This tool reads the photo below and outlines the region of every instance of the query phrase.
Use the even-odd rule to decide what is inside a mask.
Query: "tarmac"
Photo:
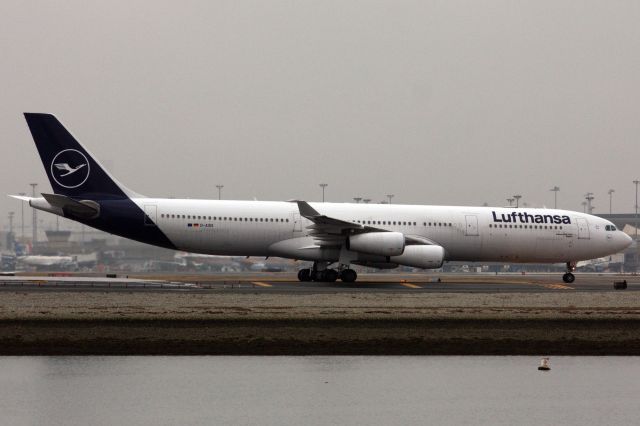
[[[578,274],[575,282],[569,285],[562,282],[561,274],[509,275],[469,274],[361,274],[357,283],[299,283],[292,274],[271,273],[217,275],[151,275],[122,277],[41,275],[0,277],[0,355],[146,354],[201,355],[263,354],[312,355],[316,354],[425,355],[525,354],[546,355],[640,355],[640,277],[634,275]],[[627,289],[615,290],[613,282],[627,281]]]
[[[206,275],[202,274],[154,274],[118,275],[114,278],[108,278],[104,275],[51,274],[0,276],[0,291],[11,291],[18,287],[28,291],[67,290],[92,291],[181,291],[202,292],[211,290],[277,292],[287,293],[348,292],[426,292],[447,293],[451,292],[492,293],[514,292],[531,293],[554,291],[598,292],[605,291],[620,291],[614,289],[613,282],[627,281],[627,292],[640,291],[640,275],[601,274],[589,273],[576,275],[576,281],[571,284],[563,283],[560,274],[378,274],[360,274],[356,283],[347,283],[299,282],[293,273],[247,273]]]

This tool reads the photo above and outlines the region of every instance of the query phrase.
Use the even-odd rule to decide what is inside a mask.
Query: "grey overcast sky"
[[[580,211],[584,193],[595,192],[595,212],[608,212],[608,189],[614,188],[614,211],[633,211],[634,179],[639,178],[640,89],[640,1],[395,1],[264,1],[5,1],[0,2],[0,194],[28,192],[28,182],[39,182],[41,192],[51,190],[21,112],[52,112],[127,186],[147,196],[216,198],[215,184],[223,183],[223,198],[271,200],[321,198],[320,182],[328,183],[327,200],[345,202],[358,195],[379,201],[392,192],[397,203],[475,205],[506,205],[506,197],[519,192],[530,206],[553,206],[552,186],[560,186],[559,207]],[[20,210],[19,202],[5,197],[0,202],[0,223],[5,224],[8,210]]]

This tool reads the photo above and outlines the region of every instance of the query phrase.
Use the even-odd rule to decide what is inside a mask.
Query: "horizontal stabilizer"
[[[42,195],[47,202],[52,206],[61,209],[66,215],[70,214],[79,217],[89,219],[98,217],[100,212],[100,206],[96,202],[90,201],[78,201],[63,195],[55,194],[43,194]]]
[[[17,195],[9,195],[9,197],[23,201],[29,202],[32,198],[32,197]]]

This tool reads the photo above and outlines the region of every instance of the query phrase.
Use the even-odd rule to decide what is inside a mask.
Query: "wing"
[[[314,223],[306,228],[310,230],[309,235],[313,237],[316,244],[322,246],[339,246],[345,243],[345,236],[371,232],[391,232],[388,230],[369,226],[334,218],[321,214],[312,207],[305,201],[295,200],[299,209],[300,215]],[[430,245],[435,243],[421,236],[405,235],[405,241],[407,245]]]
[[[346,236],[357,231],[361,233],[365,226],[359,224],[329,217],[321,214],[312,207],[305,201],[294,200],[297,204],[301,216],[313,222],[310,226],[306,226],[309,231],[309,235],[314,238],[314,243],[320,246],[339,246],[344,244]]]

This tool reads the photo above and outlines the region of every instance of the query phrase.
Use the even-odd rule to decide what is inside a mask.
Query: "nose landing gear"
[[[568,272],[563,275],[563,281],[566,283],[573,283],[575,280],[575,275],[571,272],[575,271],[576,267],[576,262],[567,262],[567,271]]]

